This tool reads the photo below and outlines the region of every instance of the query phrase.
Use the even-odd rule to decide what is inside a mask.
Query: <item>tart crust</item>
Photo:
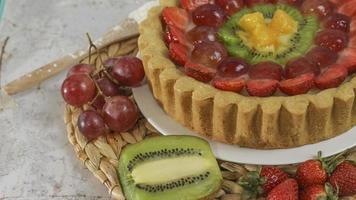
[[[147,19],[140,24],[139,49],[142,57],[147,78],[155,98],[169,115],[180,123],[196,132],[213,140],[245,147],[264,149],[289,148],[315,143],[332,138],[352,128],[356,123],[356,107],[355,103],[356,81],[354,77],[337,88],[325,90],[316,93],[296,96],[279,96],[262,98],[246,96],[235,93],[218,90],[208,84],[203,83],[187,76],[178,70],[175,64],[169,59],[168,50],[163,40],[163,33],[160,15],[163,8],[167,6],[176,6],[180,3],[176,0],[160,0],[160,6],[152,8],[149,12]]]

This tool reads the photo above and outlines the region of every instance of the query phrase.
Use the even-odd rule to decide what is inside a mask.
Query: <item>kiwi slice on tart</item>
[[[304,18],[304,17],[301,13],[296,7],[290,6],[286,4],[277,4],[276,6],[276,10],[279,9],[283,10],[284,11],[295,20],[299,22],[299,23],[303,22]]]
[[[234,27],[236,25],[235,22],[240,20],[242,16],[243,17],[246,14],[253,12],[253,10],[249,8],[245,8],[236,13],[232,16],[231,17],[229,21],[227,21],[225,25],[230,27]]]
[[[275,55],[275,61],[280,64],[285,64],[290,60],[294,58],[302,56],[306,54],[308,50],[312,47],[314,39],[316,33],[319,28],[319,24],[318,19],[314,16],[307,16],[299,25],[299,27],[298,32],[294,34],[292,38],[290,38],[288,43],[289,45],[286,49]]]
[[[222,176],[215,158],[208,143],[204,140],[193,136],[167,136],[163,137],[157,137],[148,139],[136,144],[126,147],[123,151],[120,158],[118,170],[122,187],[126,197],[129,200],[160,200],[164,199],[175,200],[179,200],[183,199],[188,200],[204,199],[210,196],[219,190],[222,180]]]
[[[256,64],[265,61],[272,61],[279,64],[284,65],[290,60],[303,55],[312,47],[315,35],[319,28],[319,23],[317,17],[313,16],[303,16],[297,8],[284,4],[259,4],[251,8],[243,9],[231,17],[227,23],[219,30],[219,35],[220,39],[224,44],[230,55],[233,56],[242,58],[246,60],[251,64]],[[239,21],[245,16],[249,14],[260,13],[262,14],[267,24],[271,23],[275,14],[281,11],[290,17],[296,24],[297,28],[293,34],[287,34],[278,36],[278,40],[279,44],[278,48],[271,51],[262,51],[249,44],[240,32],[244,31],[242,26],[240,26]],[[245,33],[246,37],[249,37],[250,33]]]
[[[255,12],[259,12],[263,14],[265,18],[271,19],[273,16],[277,8],[275,5],[271,4],[258,4],[252,8],[252,11]]]

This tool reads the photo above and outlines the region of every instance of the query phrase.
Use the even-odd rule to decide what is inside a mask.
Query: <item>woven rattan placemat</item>
[[[79,114],[86,108],[76,108],[66,105],[65,110],[64,119],[66,126],[68,139],[73,146],[75,152],[80,161],[86,166],[99,181],[107,187],[112,198],[120,200],[125,199],[121,189],[116,168],[122,148],[126,145],[138,142],[146,138],[161,135],[148,122],[144,117],[141,117],[134,128],[130,132],[118,133],[111,133],[96,140],[92,141],[88,141],[79,131],[76,124]],[[249,171],[256,170],[257,166],[239,164],[229,162],[219,161],[222,173],[224,179],[221,190],[216,194],[215,199],[226,200],[240,200],[240,195],[243,190],[237,183],[238,178],[245,174]],[[138,51],[137,46],[137,37],[117,43],[114,43],[100,50],[100,55],[103,61],[111,57],[117,57],[125,55],[136,55]],[[91,64],[96,65],[99,69],[101,66],[101,62],[98,58],[98,54],[91,55]],[[291,174],[295,173],[296,169],[295,165],[279,166],[287,172]],[[356,159],[356,148],[348,155]],[[89,59],[87,58],[81,62],[89,64]],[[342,198],[344,199],[356,199],[356,196],[352,197]]]

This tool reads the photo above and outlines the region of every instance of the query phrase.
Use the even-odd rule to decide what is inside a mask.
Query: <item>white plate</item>
[[[240,163],[262,165],[278,165],[299,163],[312,158],[316,155],[318,151],[322,151],[324,156],[329,156],[343,151],[356,145],[356,127],[345,133],[332,139],[315,144],[295,148],[272,150],[260,150],[248,148],[244,148],[234,145],[230,145],[214,141],[208,140],[216,157],[223,160]],[[152,125],[161,133],[165,135],[193,135],[198,136],[197,134],[181,125],[165,113],[155,100],[148,86],[144,84],[143,86],[133,89],[133,93],[136,101],[143,114]]]

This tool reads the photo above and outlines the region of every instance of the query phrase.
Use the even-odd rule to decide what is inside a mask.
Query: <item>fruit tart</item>
[[[183,125],[202,135],[214,140],[246,147],[263,149],[290,148],[318,142],[335,137],[352,128],[356,123],[355,97],[356,79],[352,76],[356,69],[356,0],[200,0],[161,0],[160,5],[151,9],[146,20],[141,23],[140,30],[139,47],[148,81],[154,96],[168,114]]]

